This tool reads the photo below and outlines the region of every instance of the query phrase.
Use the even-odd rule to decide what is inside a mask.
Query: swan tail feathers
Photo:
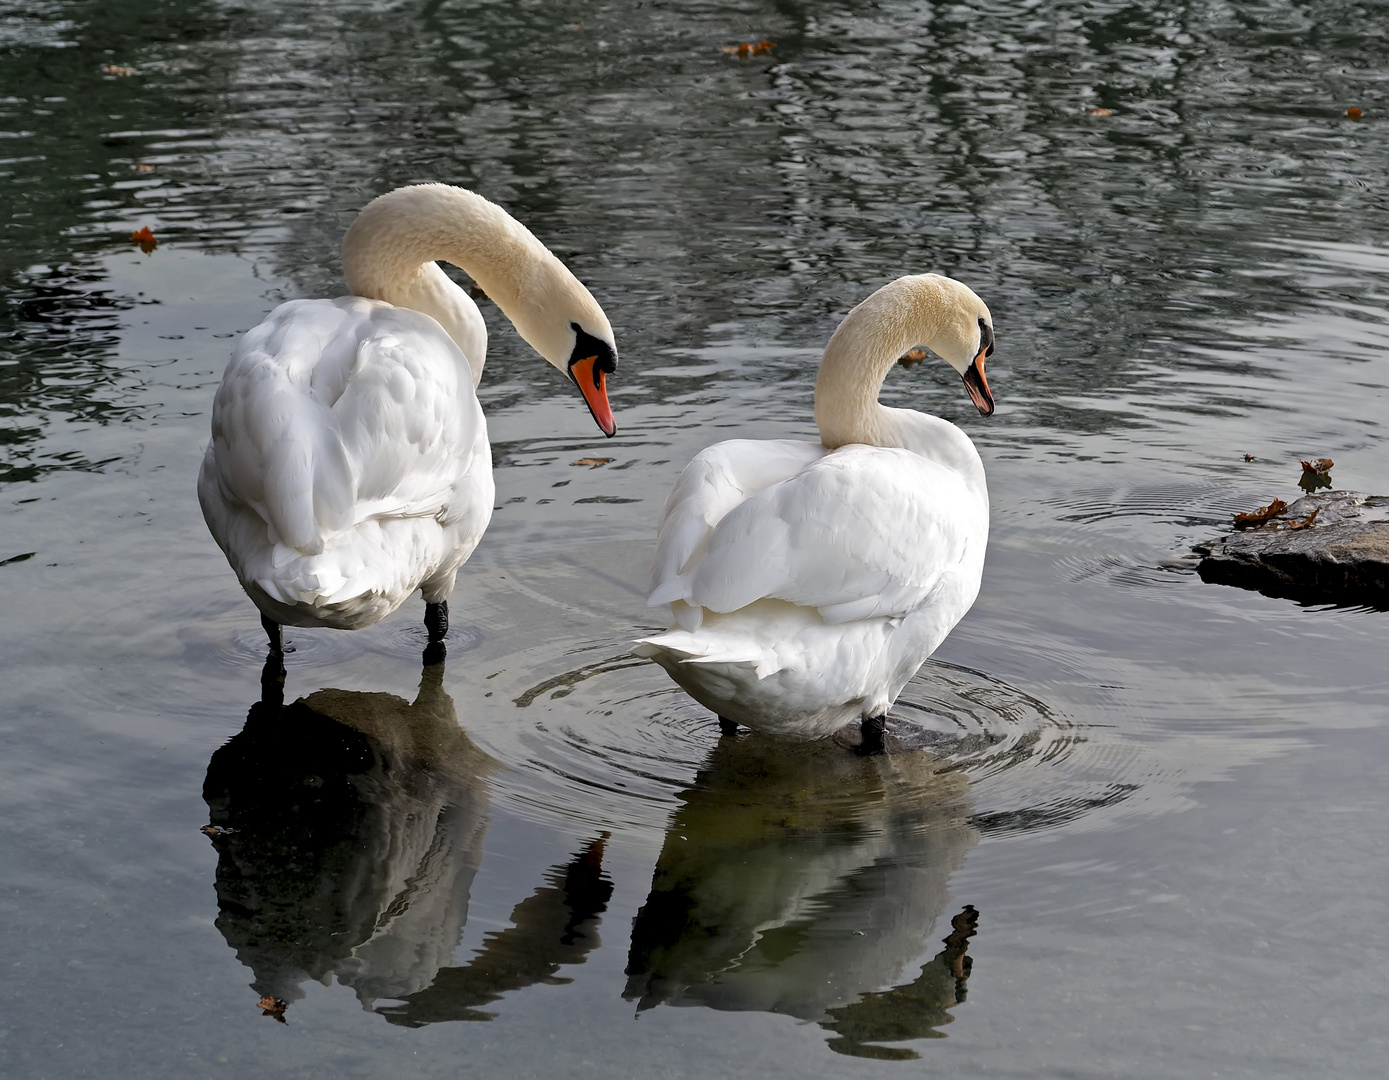
[[[702,641],[694,634],[673,630],[663,634],[634,641],[632,651],[634,655],[658,661],[662,658],[681,664],[732,666],[753,669],[760,680],[781,669],[781,664],[773,651],[753,645],[741,647]]]

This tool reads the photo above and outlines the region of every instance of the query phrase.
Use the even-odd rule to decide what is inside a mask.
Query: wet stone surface
[[[1389,496],[1374,496],[1338,490],[1305,496],[1270,518],[1267,523],[1195,545],[1194,551],[1203,558],[1197,570],[1204,581],[1258,590],[1267,595],[1309,602],[1353,603],[1379,607],[1389,606]],[[1291,529],[1290,522],[1303,522],[1315,512],[1316,516],[1310,527]]]

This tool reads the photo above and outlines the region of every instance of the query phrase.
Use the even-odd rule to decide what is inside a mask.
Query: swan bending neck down
[[[921,412],[882,407],[877,398],[888,371],[914,346],[925,345],[958,371],[977,410],[987,417],[995,408],[983,371],[993,347],[992,319],[984,303],[961,282],[930,274],[900,278],[878,290],[845,317],[823,352],[814,409],[822,442],[734,440],[708,447],[685,468],[664,505],[648,604],[669,605],[674,625],[667,632],[637,641],[633,652],[658,662],[691,696],[716,712],[726,733],[738,725],[815,739],[861,719],[865,748],[881,748],[885,714],[908,681],[970,607],[979,591],[988,531],[988,499],[982,462],[970,439],[955,424]]]
[[[494,494],[486,426],[475,392],[485,361],[487,331],[477,304],[436,265],[441,259],[465,269],[541,356],[575,382],[600,429],[610,437],[616,429],[606,392],[606,377],[617,369],[617,353],[611,325],[592,295],[548,249],[506,211],[473,192],[437,183],[398,188],[364,207],[343,240],[344,272],[352,295],[334,300],[295,300],[280,306],[238,342],[214,401],[210,442],[197,485],[206,523],[262,616],[273,653],[283,650],[281,624],[357,629],[382,619],[418,589],[422,591],[430,640],[440,654],[456,572],[476,547],[491,517]]]

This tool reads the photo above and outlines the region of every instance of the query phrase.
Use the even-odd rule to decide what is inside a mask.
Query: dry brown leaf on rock
[[[1305,519],[1291,520],[1288,523],[1289,529],[1303,529],[1312,527],[1315,520],[1321,509],[1316,507]]]
[[[1304,471],[1320,475],[1324,475],[1330,472],[1335,462],[1329,458],[1321,458],[1309,461],[1301,459],[1300,463]]]
[[[1269,504],[1249,513],[1238,513],[1233,516],[1234,524],[1237,529],[1241,529],[1265,523],[1286,509],[1288,505],[1284,500],[1274,498]]]
[[[592,468],[596,468],[613,461],[611,457],[587,457],[571,462],[571,466],[587,466]]]

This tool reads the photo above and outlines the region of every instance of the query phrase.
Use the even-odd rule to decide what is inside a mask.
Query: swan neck
[[[932,345],[945,316],[946,296],[925,277],[899,279],[874,293],[850,312],[832,335],[821,360],[815,393],[815,417],[824,446],[831,449],[850,444],[904,446],[895,410],[885,409],[878,400],[883,382],[900,357],[918,344]]]
[[[344,272],[349,290],[354,294],[418,310],[435,317],[457,342],[459,337],[450,321],[482,323],[468,294],[452,282],[435,263],[442,260],[462,268],[509,319],[526,342],[563,371],[575,335],[570,323],[579,322],[591,333],[611,338],[611,326],[587,290],[526,227],[497,205],[471,191],[442,184],[425,184],[398,189],[374,200],[363,209],[346,234],[343,249]],[[471,363],[480,369],[481,357],[468,356]]]

